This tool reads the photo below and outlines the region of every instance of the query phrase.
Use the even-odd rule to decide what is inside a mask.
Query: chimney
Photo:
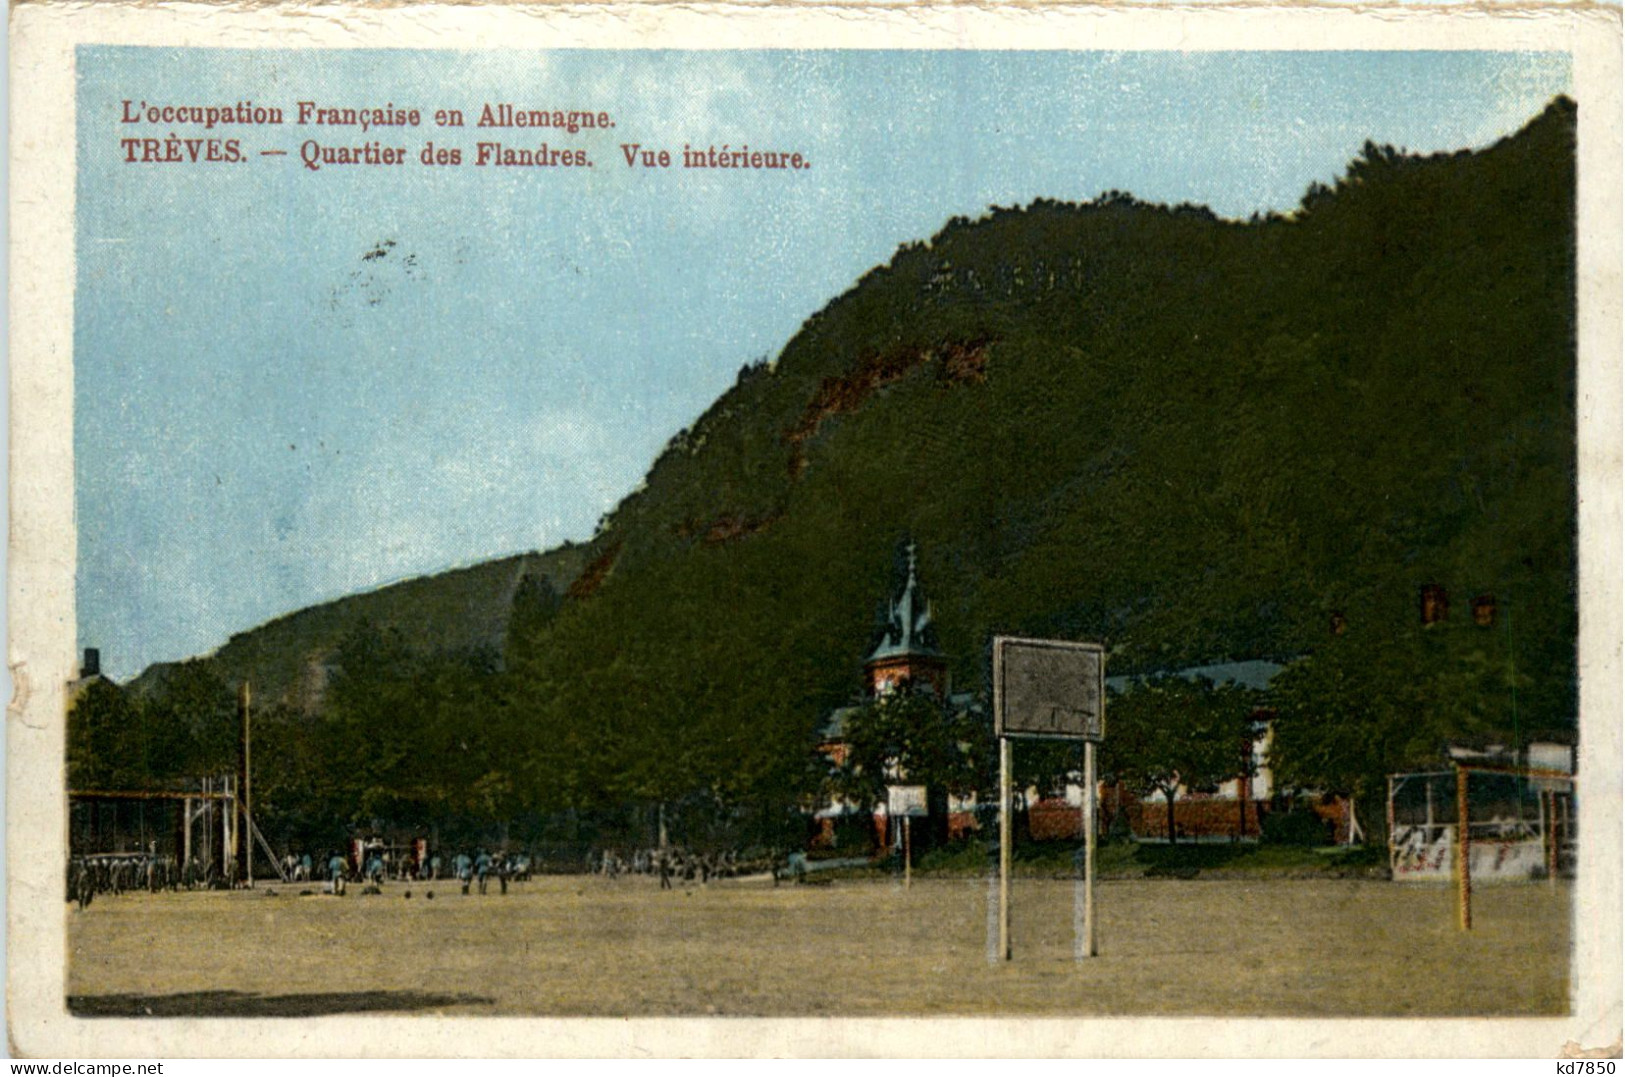
[[[99,648],[85,648],[81,671],[81,678],[86,679],[100,675],[99,662]]]

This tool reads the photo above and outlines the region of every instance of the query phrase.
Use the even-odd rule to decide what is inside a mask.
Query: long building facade
[[[864,702],[833,710],[823,728],[821,750],[835,767],[847,762],[846,722],[870,702],[905,685],[931,693],[960,711],[980,712],[985,703],[972,693],[953,693],[947,658],[939,646],[919,577],[917,550],[909,544],[905,581],[889,604],[880,637],[864,663]],[[1173,805],[1173,824],[1176,840],[1257,840],[1261,835],[1265,818],[1281,805],[1269,761],[1272,714],[1262,709],[1256,714],[1259,733],[1252,744],[1252,775],[1236,777],[1209,789],[1180,789]],[[1102,783],[1098,791],[1100,835],[1130,835],[1139,840],[1167,840],[1170,809],[1162,795],[1137,795],[1121,784]],[[812,846],[828,848],[851,842],[860,830],[878,849],[896,846],[899,829],[881,804],[871,812],[836,798],[816,810]],[[1084,787],[1071,783],[1060,796],[1046,796],[1034,788],[1018,791],[1030,837],[1036,840],[1082,839]],[[1175,675],[1263,690],[1282,667],[1276,662],[1254,660],[1206,665],[1177,671]],[[1294,805],[1294,810],[1310,810],[1321,820],[1329,843],[1346,843],[1358,836],[1358,826],[1345,799],[1326,795]],[[978,829],[989,805],[972,796],[949,798],[949,836],[962,837]],[[1110,687],[1127,688],[1128,678],[1111,678]]]

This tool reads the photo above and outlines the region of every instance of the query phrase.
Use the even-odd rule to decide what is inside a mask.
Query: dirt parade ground
[[[1098,888],[1100,955],[1082,963],[1074,959],[1075,886],[1067,880],[1016,880],[1012,963],[992,961],[988,879],[845,880],[805,887],[735,879],[663,892],[649,879],[552,876],[514,885],[508,894],[462,895],[456,883],[390,884],[381,895],[333,897],[273,883],[252,891],[103,895],[83,912],[68,908],[69,1009],[83,1016],[300,1016],[344,1013],[427,1012],[504,1015],[942,1015],[1029,1014],[1362,1016],[1563,1014],[1568,1008],[1570,889],[1540,884],[1485,886],[1475,892],[1475,930],[1458,932],[1453,889],[1351,880],[1137,880],[1104,882]]]

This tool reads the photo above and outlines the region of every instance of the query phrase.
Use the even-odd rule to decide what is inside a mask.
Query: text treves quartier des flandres
[[[396,106],[332,107],[313,101],[296,101],[291,114],[280,107],[244,100],[228,104],[206,105],[162,103],[126,99],[122,101],[121,123],[204,128],[305,126],[359,129],[365,135],[424,126],[426,122],[440,129],[468,127],[463,110],[453,108],[426,110]],[[494,141],[477,141],[472,148],[428,142],[416,147],[386,144],[382,135],[365,142],[337,144],[309,137],[298,146],[297,156],[308,171],[344,165],[402,165],[415,158],[422,165],[457,166],[468,160],[477,166],[594,167],[587,148],[576,146],[516,146]],[[627,168],[658,170],[669,168],[797,171],[810,168],[811,162],[801,151],[714,144],[696,147],[687,143],[677,152],[640,143],[621,143],[619,157]],[[125,164],[234,163],[250,159],[241,138],[185,138],[171,130],[166,137],[133,137],[119,139]],[[504,102],[483,104],[472,127],[492,129],[547,129],[570,136],[617,126],[609,112],[598,110],[525,108]],[[259,156],[288,156],[286,148],[259,148]]]

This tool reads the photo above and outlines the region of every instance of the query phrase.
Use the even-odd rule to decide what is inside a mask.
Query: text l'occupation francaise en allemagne
[[[245,100],[223,105],[126,99],[120,102],[120,160],[129,165],[221,165],[287,158],[309,173],[348,168],[459,167],[577,170],[605,167],[650,171],[710,170],[798,172],[812,168],[808,155],[795,147],[758,143],[673,140],[623,142],[614,116],[608,111],[543,108],[507,102],[481,102],[475,109],[401,107],[390,101],[380,106],[337,106],[314,100],[296,100],[284,107]]]

